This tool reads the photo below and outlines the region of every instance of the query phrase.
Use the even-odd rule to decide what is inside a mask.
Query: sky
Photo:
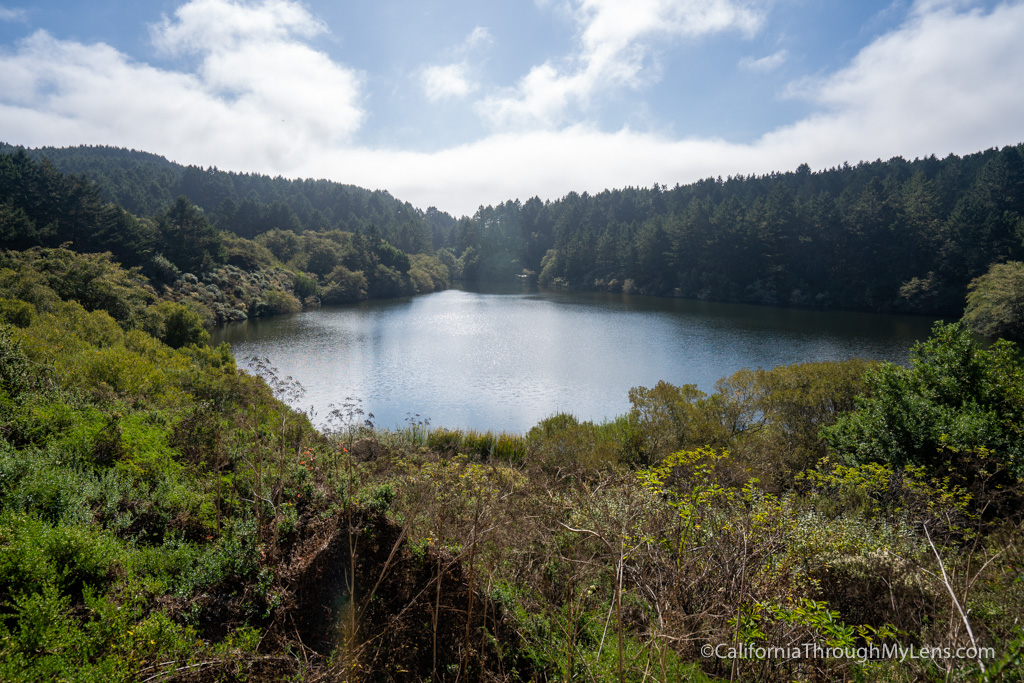
[[[815,170],[880,158],[960,155],[1024,141],[1024,1],[920,0],[414,0],[158,0],[138,1],[0,0],[0,141],[28,146],[110,145],[153,152],[180,163],[291,177],[325,178],[388,192],[422,209],[433,206],[459,217],[510,199],[558,199],[570,191],[595,193],[615,187],[687,184],[702,178],[788,171],[805,162]]]

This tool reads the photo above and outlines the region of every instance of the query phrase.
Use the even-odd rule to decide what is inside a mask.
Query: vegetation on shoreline
[[[485,281],[532,275],[548,286],[787,306],[923,313],[957,318],[972,286],[974,330],[987,335],[1019,334],[1020,308],[1006,263],[1024,260],[1024,144],[962,156],[866,162],[813,172],[805,164],[791,172],[706,179],[686,185],[608,190],[595,195],[571,193],[556,201],[507,201],[458,220],[433,208],[421,211],[388,195],[323,180],[290,180],[177,165],[153,154],[105,147],[43,148],[26,152],[68,173],[87,174],[96,181],[95,194],[142,216],[157,216],[184,195],[224,234],[262,242],[301,239],[306,257],[275,254],[294,273],[315,273],[323,290],[338,301],[350,301],[365,289],[371,297],[430,290],[427,281]],[[389,274],[365,268],[358,258],[332,260],[346,269],[333,273],[318,257],[345,243],[331,232],[379,237],[419,262],[409,273],[416,286],[401,285]],[[367,286],[348,272],[363,271]],[[21,149],[0,144],[0,152]]]
[[[962,326],[937,326],[933,338],[915,349],[910,369],[853,361],[736,372],[710,394],[664,383],[631,391],[631,412],[606,424],[581,423],[569,415],[553,415],[523,436],[430,429],[419,423],[391,433],[363,424],[357,406],[341,406],[324,434],[281,400],[300,403],[302,388],[264,363],[255,363],[263,379],[238,371],[227,347],[205,347],[201,320],[182,305],[158,301],[149,286],[108,259],[59,250],[26,252],[19,268],[3,270],[0,295],[0,674],[5,680],[481,680],[836,680],[1012,680],[1024,657],[1020,458],[1023,362],[1014,344],[976,347]],[[727,659],[703,656],[701,647],[786,646],[796,643],[831,649],[884,646],[986,647],[981,658],[861,662],[855,658]],[[81,289],[66,272],[99,272]]]
[[[22,150],[12,154],[0,155],[0,248],[13,250],[3,257],[6,267],[17,271],[29,260],[44,271],[55,261],[70,262],[75,254],[108,253],[107,262],[123,265],[160,300],[180,303],[196,313],[209,325],[301,310],[304,306],[413,295],[446,288],[452,278],[448,267],[435,257],[424,254],[409,255],[388,243],[372,225],[363,232],[274,230],[261,234],[258,242],[215,227],[202,209],[181,195],[155,215],[139,218],[103,198],[102,188],[83,177],[60,174],[48,160],[36,162]],[[52,283],[69,275],[61,265],[48,279]],[[77,276],[90,277],[79,259]],[[87,297],[78,299],[88,308],[92,306]]]
[[[299,410],[303,388],[256,358],[256,377],[238,369],[227,345],[210,348],[204,323],[292,310],[314,303],[428,291],[505,256],[497,244],[429,254],[404,252],[372,225],[352,231],[279,226],[249,238],[219,229],[186,197],[139,218],[102,198],[98,187],[19,153],[0,157],[0,276],[0,677],[4,680],[391,680],[395,681],[1024,680],[1024,438],[1024,357],[1011,341],[978,346],[964,324],[940,325],[912,351],[910,367],[852,361],[739,371],[708,392],[664,383],[630,390],[630,413],[600,425],[554,414],[523,435],[438,429],[416,422],[399,431],[375,430],[352,404],[338,407],[322,432]],[[1008,262],[975,282],[967,318],[1004,324],[1013,311],[1018,265]],[[756,647],[846,651],[847,656],[759,658]],[[871,647],[946,651],[948,656],[870,657]],[[989,175],[1016,147],[969,161]],[[744,649],[751,657],[714,656]]]

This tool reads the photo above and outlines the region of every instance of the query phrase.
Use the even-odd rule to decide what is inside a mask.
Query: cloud
[[[472,56],[480,50],[490,45],[494,40],[486,27],[476,26],[464,41],[451,51],[458,57],[462,57],[459,61],[443,65],[437,64],[425,66],[420,71],[420,85],[430,102],[437,102],[446,99],[464,97],[478,89],[480,85],[469,75],[474,69],[471,63]]]
[[[541,127],[550,128],[563,124],[574,105],[585,108],[595,93],[621,87],[638,88],[645,82],[643,75],[645,58],[650,56],[659,40],[691,38],[735,29],[746,35],[755,34],[762,21],[760,13],[734,0],[575,0],[570,7],[571,13],[580,30],[576,54],[559,64],[548,62],[535,67],[514,87],[484,99],[476,109],[496,129]]]
[[[17,8],[11,9],[0,5],[0,21],[12,21],[10,22],[23,21],[26,19],[26,13],[24,9]]]
[[[327,31],[326,26],[311,15],[299,4],[285,0],[265,0],[259,4],[244,0],[193,0],[175,10],[173,19],[165,16],[160,23],[151,27],[152,40],[155,46],[173,54],[193,52],[201,54],[220,51],[234,51],[246,45],[257,44],[272,46],[288,41],[295,37],[308,38]]]
[[[152,40],[165,54],[198,56],[199,63],[195,73],[162,69],[135,61],[107,45],[58,40],[42,30],[21,41],[13,52],[0,53],[0,125],[8,139],[35,145],[110,144],[166,151],[179,158],[214,164],[280,167],[296,164],[311,146],[338,146],[350,141],[363,119],[360,76],[302,42],[326,29],[297,3],[272,0],[258,3],[223,0],[193,0],[152,28]]]
[[[1024,33],[1024,4],[1000,5],[988,13],[976,8],[956,12],[957,3],[937,3],[932,0],[916,5],[905,25],[865,47],[847,67],[825,78],[795,83],[790,94],[810,99],[818,108],[817,114],[764,136],[762,145],[826,151],[833,158],[853,161],[898,154],[912,156],[949,151],[965,152],[1024,141],[1024,122],[1019,113],[1024,110],[1024,55],[1019,48],[1019,37]]]
[[[471,32],[462,46],[462,50],[467,52],[488,46],[493,42],[493,38],[489,30],[485,27],[481,26],[477,26]]]
[[[423,71],[422,86],[427,97],[430,101],[434,102],[452,97],[464,97],[475,90],[477,85],[469,81],[466,74],[467,65],[461,64],[437,65],[426,67]]]
[[[1019,49],[1019,36],[1024,34],[1024,4],[1000,5],[989,11],[932,2],[914,7],[904,24],[866,46],[850,64],[830,75],[796,84],[792,93],[808,100],[815,112],[801,120],[775,130],[746,145],[715,138],[674,138],[624,128],[611,134],[581,124],[555,129],[491,135],[483,140],[433,154],[389,153],[385,156],[360,151],[366,181],[424,207],[433,204],[450,211],[472,213],[478,205],[534,196],[555,199],[571,190],[596,192],[616,186],[687,183],[705,177],[791,170],[805,161],[817,169],[899,155],[908,158],[970,152],[1024,141],[1024,88],[1024,54]]]
[[[842,70],[793,84],[789,95],[805,99],[813,113],[745,144],[714,138],[682,138],[624,128],[610,133],[580,122],[563,124],[566,109],[603,87],[587,69],[615,75],[614,63],[623,69],[617,83],[629,85],[634,61],[651,49],[646,45],[667,30],[673,36],[727,24],[742,32],[756,30],[756,20],[678,19],[675,29],[661,3],[637,5],[648,12],[628,27],[594,19],[580,23],[582,54],[611,54],[561,66],[550,64],[535,68],[511,99],[524,107],[535,99],[536,113],[549,112],[548,128],[507,129],[461,145],[430,153],[361,146],[357,137],[363,117],[362,76],[308,45],[326,29],[295,2],[192,1],[152,30],[163,51],[196,61],[195,69],[174,71],[138,62],[107,45],[64,41],[40,31],[0,55],[0,130],[7,141],[29,145],[109,144],[153,151],[182,162],[295,177],[323,177],[389,192],[420,207],[435,206],[454,213],[472,213],[479,205],[535,196],[554,199],[572,190],[596,192],[613,187],[685,183],[709,176],[761,173],[791,169],[805,161],[815,169],[879,158],[968,152],[1024,141],[1024,53],[1018,47],[1024,31],[1024,3],[1000,4],[990,10],[933,0],[915,5],[902,25],[871,42]],[[577,0],[572,9],[603,9],[608,3],[582,4]],[[486,45],[484,37],[470,35],[462,45]],[[451,52],[453,65],[469,59],[466,54]],[[670,28],[655,27],[652,16],[661,16]]]
[[[740,60],[738,66],[742,69],[757,72],[769,72],[775,70],[787,60],[788,56],[787,50],[783,49],[770,55],[757,59],[749,57]]]

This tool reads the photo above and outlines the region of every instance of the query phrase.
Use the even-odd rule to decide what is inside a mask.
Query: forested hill
[[[538,271],[542,284],[777,305],[960,314],[969,281],[984,274],[993,263],[1024,259],[1024,145],[967,155],[909,161],[899,158],[813,172],[805,164],[794,171],[763,176],[716,178],[676,187],[627,188],[593,195],[572,193],[555,202],[515,201],[480,210],[472,219],[463,219],[444,240],[464,260],[464,277],[506,277],[524,269]]]
[[[148,153],[103,147],[45,148],[28,151],[34,157],[46,156],[62,172],[87,174],[109,199],[142,216],[166,210],[180,194],[204,210],[217,228],[250,238],[266,233],[337,230],[376,234],[408,254],[436,253],[455,278],[467,281],[508,279],[532,271],[545,285],[763,304],[960,315],[969,284],[996,264],[1024,259],[1024,144],[962,156],[866,162],[814,172],[805,164],[793,171],[759,176],[710,178],[686,185],[607,190],[595,195],[571,193],[556,201],[516,200],[485,208],[458,220],[431,207],[424,212],[385,193],[323,180],[295,180],[182,166]]]
[[[113,263],[132,270],[131,278],[141,278],[150,289],[149,296],[185,305],[208,325],[298,310],[304,306],[413,295],[448,288],[451,275],[449,267],[430,254],[408,254],[383,239],[373,224],[365,233],[339,230],[267,230],[252,241],[212,224],[203,210],[181,195],[160,214],[138,217],[105,198],[100,187],[85,176],[60,173],[49,159],[35,161],[21,149],[13,154],[0,154],[0,295],[39,305],[32,293],[14,282],[33,282],[39,277],[57,286],[63,296],[76,300],[90,310],[103,306],[125,309],[106,301],[106,291],[115,299],[122,299],[121,277],[108,274]],[[117,320],[124,322],[134,316],[126,314]]]
[[[433,208],[423,211],[395,198],[385,191],[374,191],[325,180],[301,179],[295,180],[256,174],[227,172],[174,163],[161,156],[140,151],[100,146],[81,146],[64,148],[46,147],[24,150],[34,159],[48,158],[60,172],[76,175],[84,174],[101,188],[104,199],[118,204],[137,216],[151,216],[166,210],[181,195],[203,210],[218,228],[249,238],[276,228],[291,231],[340,229],[349,232],[368,232],[374,227],[386,241],[408,253],[434,252],[433,232],[449,233],[456,220]],[[0,142],[0,154],[10,154],[23,148]]]

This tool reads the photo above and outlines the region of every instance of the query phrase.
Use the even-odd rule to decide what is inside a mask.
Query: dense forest
[[[211,348],[205,325],[329,303],[433,291],[455,278],[504,277],[535,269],[548,284],[753,300],[804,305],[961,310],[968,289],[968,319],[996,335],[1019,336],[1024,278],[1020,257],[1020,147],[943,160],[878,162],[821,173],[796,173],[501,205],[458,220],[415,212],[384,195],[322,183],[325,193],[354,198],[350,216],[320,208],[325,224],[310,223],[297,202],[305,182],[189,170],[141,153],[87,147],[66,152],[110,156],[107,174],[72,175],[22,149],[0,155],[0,567],[0,679],[15,681],[672,681],[1024,681],[1024,356],[1011,340],[979,345],[963,323],[935,324],[931,338],[913,347],[907,367],[855,360],[738,371],[708,392],[664,382],[629,390],[629,412],[599,424],[557,413],[523,434],[449,430],[411,421],[404,430],[378,430],[353,400],[335,407],[320,431],[300,409],[304,388],[262,359],[248,359],[256,374],[240,371],[228,345]],[[215,184],[234,177],[281,193],[215,196],[213,209],[180,185],[186,174]],[[228,200],[294,217],[232,231]],[[118,172],[141,188],[130,211],[116,201]],[[399,237],[404,223],[431,241],[413,248]]]
[[[1024,259],[1024,145],[959,157],[879,161],[813,172],[804,164],[795,171],[764,176],[710,179],[670,189],[660,186],[609,191],[592,196],[571,193],[557,202],[510,202],[480,210],[472,219],[460,221],[448,241],[460,255],[471,248],[480,275],[536,271],[544,284],[764,304],[959,315],[969,283],[995,263]]]
[[[533,273],[545,285],[763,304],[960,315],[971,281],[985,274],[992,265],[1024,259],[1024,144],[958,157],[878,161],[813,172],[805,164],[794,171],[760,176],[712,178],[686,185],[610,190],[594,195],[572,193],[556,201],[517,200],[486,207],[458,220],[432,208],[422,212],[387,195],[321,180],[289,180],[176,165],[144,152],[90,147],[33,150],[35,156],[47,155],[61,171],[89,174],[103,189],[104,197],[145,215],[165,208],[180,194],[206,211],[218,228],[249,238],[271,230],[377,230],[384,239],[407,253],[436,253],[454,278],[473,282]]]
[[[271,229],[299,232],[336,229],[365,233],[374,228],[392,245],[410,254],[432,252],[432,224],[454,224],[452,217],[432,209],[424,213],[394,198],[386,191],[373,191],[324,180],[290,180],[255,174],[226,172],[173,163],[160,156],[140,151],[103,147],[42,148],[30,151],[0,142],[0,155],[24,151],[37,161],[47,158],[58,171],[75,176],[86,175],[96,184],[103,201],[115,203],[137,216],[152,216],[164,211],[182,196],[201,209],[216,228],[250,239]]]
[[[364,231],[271,229],[260,234],[256,241],[217,226],[202,208],[181,195],[162,206],[157,213],[139,217],[107,199],[103,189],[85,176],[61,173],[48,159],[37,161],[22,150],[0,156],[0,248],[12,251],[0,258],[19,263],[42,249],[61,248],[79,254],[108,254],[108,260],[136,270],[136,276],[146,280],[154,296],[184,304],[210,324],[301,310],[304,305],[356,302],[363,299],[404,296],[447,288],[451,276],[448,267],[431,254],[408,254],[387,241],[372,224]],[[71,277],[62,270],[58,278]],[[75,277],[94,277],[87,272]]]

